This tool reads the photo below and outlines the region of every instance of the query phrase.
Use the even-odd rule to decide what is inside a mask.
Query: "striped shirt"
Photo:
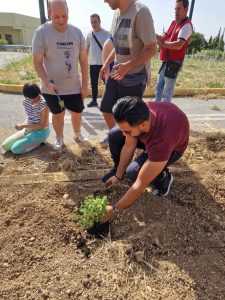
[[[41,123],[41,114],[42,110],[46,108],[47,106],[47,104],[45,100],[41,98],[39,102],[35,105],[33,106],[31,105],[31,101],[27,98],[26,97],[23,101],[23,105],[26,113],[27,115],[27,122],[29,125],[32,124],[37,124]],[[48,122],[47,121],[45,128],[48,128],[49,126]]]

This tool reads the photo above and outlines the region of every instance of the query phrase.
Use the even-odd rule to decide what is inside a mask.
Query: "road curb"
[[[175,96],[183,97],[199,95],[215,94],[223,96],[225,96],[225,88],[192,88],[194,89],[188,88],[175,88],[174,95]],[[14,85],[0,84],[0,92],[11,93],[22,93],[22,85]],[[153,88],[147,88],[145,91],[144,96],[147,97],[154,97],[155,93],[155,89]],[[99,88],[99,96],[102,96],[103,92],[103,88]],[[89,98],[91,95],[91,89],[89,89]]]

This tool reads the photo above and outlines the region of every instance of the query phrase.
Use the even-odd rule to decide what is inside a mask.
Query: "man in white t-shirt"
[[[33,61],[35,69],[41,80],[41,88],[42,94],[46,101],[53,115],[52,120],[53,125],[56,135],[56,140],[54,146],[54,150],[61,150],[63,145],[63,136],[65,109],[69,109],[71,116],[71,120],[74,133],[74,139],[77,141],[83,141],[87,139],[81,133],[81,128],[82,112],[84,108],[83,99],[87,97],[88,93],[88,65],[85,44],[85,40],[81,31],[76,27],[68,23],[68,9],[66,0],[50,0],[48,10],[49,17],[51,21],[47,22],[39,27],[35,32],[32,43]],[[81,79],[78,70],[78,65],[80,65],[81,73]]]
[[[157,35],[157,41],[160,46],[162,46],[160,53],[160,59],[162,62],[159,72],[158,78],[156,86],[156,91],[155,100],[158,101],[171,102],[176,81],[183,64],[183,62],[186,52],[187,47],[191,37],[193,31],[193,27],[191,21],[187,16],[189,5],[189,0],[176,0],[175,11],[175,20],[171,24],[167,32],[162,35]]]
[[[101,27],[101,23],[100,16],[97,14],[91,14],[90,19],[93,31],[91,31],[88,35],[86,39],[87,55],[90,53],[90,74],[92,93],[92,98],[91,102],[86,106],[90,107],[97,106],[98,89],[99,73],[101,69],[103,64],[102,59],[102,50],[104,42],[106,41],[109,36],[109,33]]]

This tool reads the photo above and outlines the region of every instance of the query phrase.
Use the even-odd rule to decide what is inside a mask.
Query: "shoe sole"
[[[173,183],[173,176],[170,172],[171,178],[170,183],[169,183],[167,191],[164,195],[161,195],[164,197],[168,195],[170,191],[171,184]]]

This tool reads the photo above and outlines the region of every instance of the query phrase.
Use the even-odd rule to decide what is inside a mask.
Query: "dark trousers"
[[[102,67],[102,65],[90,65],[90,76],[91,82],[92,94],[92,98],[93,100],[97,100],[98,94],[98,87],[99,73]]]
[[[123,146],[125,142],[125,137],[122,132],[117,125],[109,131],[109,146],[112,158],[114,162],[114,167],[117,168],[119,164],[120,158],[120,154]],[[143,152],[138,156],[136,160],[132,161],[128,166],[126,170],[126,174],[130,179],[135,180],[136,180],[138,174],[141,168],[145,162],[148,158],[148,154],[143,143],[138,140],[137,147],[138,148],[143,149]],[[167,168],[170,165],[176,162],[182,155],[182,154],[175,151],[173,151],[166,165],[162,171],[152,182],[153,185],[157,185],[157,182],[161,180],[163,173]]]

